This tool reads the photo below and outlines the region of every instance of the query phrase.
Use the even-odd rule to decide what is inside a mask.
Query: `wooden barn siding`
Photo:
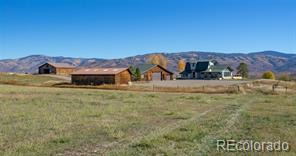
[[[73,75],[71,76],[72,82],[73,84],[82,85],[94,85],[111,84],[128,84],[129,81],[131,81],[131,75],[129,71],[127,70],[124,71],[119,73],[115,75]]]
[[[113,75],[72,75],[72,82],[73,84],[82,85],[93,85],[110,84],[114,84],[115,82],[115,76]]]
[[[72,68],[56,68],[56,74],[61,75],[69,75],[75,70]]]
[[[161,72],[162,80],[167,80],[167,75],[171,76],[170,77],[170,79],[172,79],[172,75],[164,70],[157,66],[154,67],[147,71],[144,75],[144,80],[149,81],[153,80],[152,79],[152,74],[154,73]]]
[[[115,84],[115,75],[72,75],[72,82],[73,84],[82,85],[93,85],[110,84]]]
[[[47,64],[45,64],[39,67],[39,72],[38,70],[39,74],[44,74],[44,69],[50,69],[51,73],[50,71],[51,74],[56,74],[56,68],[54,66]]]
[[[39,69],[38,73],[41,74],[45,74],[44,71],[44,69],[50,69],[50,74],[65,75],[70,75],[74,70],[74,68],[57,68],[49,64],[45,64],[41,66],[37,69]]]
[[[115,76],[115,83],[118,84],[128,84],[129,81],[131,81],[131,75],[129,71],[127,70],[124,71],[120,73]]]

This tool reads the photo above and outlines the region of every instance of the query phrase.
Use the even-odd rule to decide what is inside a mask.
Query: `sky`
[[[290,53],[296,53],[296,0],[291,0],[0,0],[0,59],[17,58],[35,54],[39,54],[51,56],[61,56],[95,58],[119,58],[154,52],[165,52],[200,51],[234,53],[242,53],[272,50]]]

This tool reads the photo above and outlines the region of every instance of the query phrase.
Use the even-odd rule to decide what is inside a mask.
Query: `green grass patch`
[[[193,94],[137,92],[109,91],[82,89],[53,88],[0,85],[0,155],[55,155],[59,154],[70,155],[84,155],[179,155],[240,155],[245,153],[217,153],[215,139],[252,139],[258,141],[273,141],[280,140],[289,142],[291,149],[288,153],[279,153],[291,155],[295,154],[296,142],[296,97],[292,95],[266,95],[258,93],[254,94]],[[265,156],[272,153],[259,153]]]

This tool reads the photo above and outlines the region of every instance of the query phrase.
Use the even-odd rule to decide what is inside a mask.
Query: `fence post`
[[[237,86],[238,92],[240,92],[240,86],[239,85]]]
[[[273,83],[272,88],[273,93],[275,90],[275,85]]]
[[[154,93],[154,83],[153,86],[152,90]]]

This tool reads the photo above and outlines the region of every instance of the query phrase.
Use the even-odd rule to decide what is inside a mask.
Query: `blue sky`
[[[16,58],[34,54],[42,54],[52,56],[111,58],[118,58],[153,52],[207,51],[224,52],[253,52],[267,50],[275,50],[290,53],[296,53],[296,0],[290,0],[169,0],[0,0],[0,59]]]

